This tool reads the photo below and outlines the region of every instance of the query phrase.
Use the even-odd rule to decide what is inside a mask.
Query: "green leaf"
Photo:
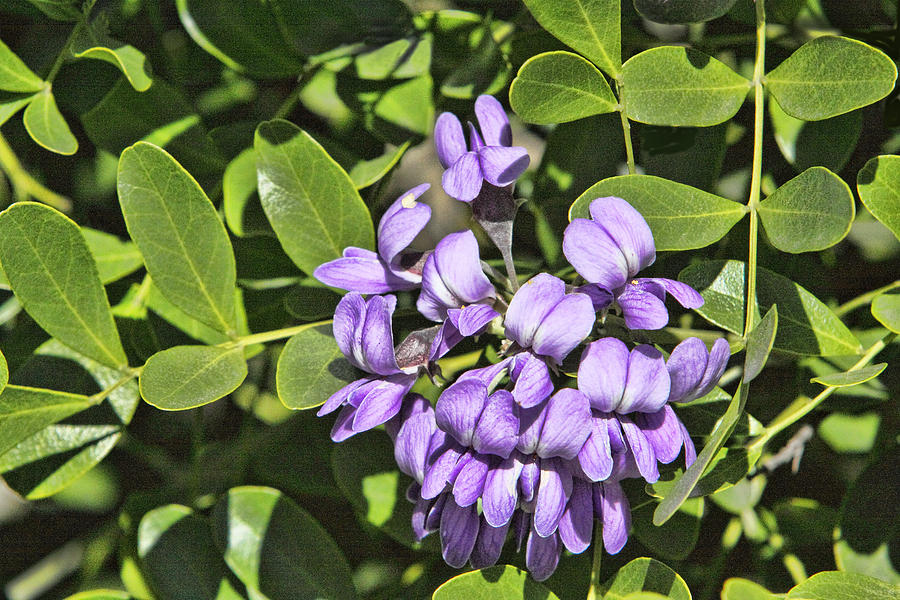
[[[271,229],[266,219],[258,200],[257,189],[256,154],[253,148],[248,148],[236,156],[229,164],[225,171],[222,184],[223,188],[223,210],[226,222],[229,228],[236,236],[241,237],[262,234],[271,234]]]
[[[242,347],[229,348],[214,346],[177,346],[152,355],[144,366],[140,379],[140,393],[146,402],[163,410],[184,410],[198,407],[222,398],[235,390],[247,376],[247,367]]]
[[[25,110],[23,119],[26,130],[34,141],[43,148],[59,154],[68,155],[74,154],[78,148],[78,143],[65,120],[57,107],[54,97],[48,85],[40,93],[36,94]]]
[[[640,154],[639,163],[647,175],[653,175],[708,191],[715,189],[715,185],[721,173],[727,147],[726,140],[729,127],[726,123],[717,126],[697,128],[651,126],[638,126]]]
[[[314,282],[310,282],[310,285],[304,284],[298,285],[291,289],[284,297],[285,307],[290,314],[304,321],[312,321],[333,316],[335,308],[341,297],[329,288],[320,287]]]
[[[652,523],[652,516],[655,507],[654,503],[644,503],[632,511],[631,519],[633,524],[633,532],[638,541],[657,555],[668,560],[683,560],[687,558],[695,547],[699,538],[700,525],[704,512],[704,500],[700,498],[692,498],[684,502],[670,520],[661,526],[657,526]]]
[[[76,21],[81,17],[80,4],[79,0],[27,0],[48,17],[55,20],[66,21]]]
[[[742,104],[750,88],[750,82],[716,59],[687,47],[663,46],[644,51],[629,59],[622,68],[625,113],[630,119],[649,124],[675,126],[709,126],[722,123],[734,116]]]
[[[197,182],[173,157],[160,148],[148,143],[140,142],[122,152],[119,163],[117,184],[120,203],[129,233],[141,251],[149,274],[158,288],[169,300],[183,311],[217,330],[233,335],[236,329],[235,302],[236,269],[234,255],[227,233],[212,204]]]
[[[818,434],[835,452],[844,453],[867,453],[874,447],[881,420],[880,414],[873,412],[869,412],[857,415],[837,412],[830,414],[819,423]]]
[[[137,534],[137,547],[143,571],[158,600],[211,600],[217,598],[219,589],[226,572],[221,556],[216,552],[207,520],[196,514],[188,507],[172,504],[154,509],[144,515],[139,524]]]
[[[896,333],[900,333],[900,293],[885,293],[879,295],[872,301],[871,310],[873,316],[884,326],[891,331]]]
[[[617,102],[604,76],[589,62],[580,56],[567,52],[557,51],[543,53],[531,58],[523,64],[510,88],[510,103],[513,110],[526,122],[542,124],[562,123],[616,110]]]
[[[372,248],[374,244],[374,233],[370,215],[350,178],[310,135],[288,122],[276,120],[263,123],[257,128],[255,142],[258,164],[258,185],[263,208],[286,253],[300,269],[309,274],[320,264],[341,256],[345,246]]]
[[[554,0],[525,0],[525,4],[541,26],[561,41],[589,59],[602,70],[611,76],[616,76],[621,68],[620,0],[574,0],[562,3]]]
[[[781,596],[773,594],[760,585],[750,580],[739,578],[729,578],[724,583],[721,595],[721,600],[777,600]]]
[[[710,21],[726,14],[736,2],[736,0],[633,0],[634,6],[638,13],[651,21],[668,24],[695,23]]]
[[[431,63],[433,36],[427,32],[420,36],[411,36],[389,42],[365,51],[354,57],[354,65],[356,76],[362,79],[401,79],[417,77],[428,73]]]
[[[5,453],[22,441],[45,428],[71,415],[91,407],[91,400],[85,396],[54,391],[50,390],[8,385],[0,396],[0,455]]]
[[[112,590],[100,589],[98,590],[92,590],[81,592],[67,597],[63,600],[129,600],[133,597],[126,592]]]
[[[765,77],[765,86],[784,111],[795,118],[812,121],[833,117],[873,103],[887,96],[893,88],[897,75],[897,70],[892,60],[882,52],[864,43],[849,38],[833,36],[822,36],[807,42]]]
[[[773,304],[764,317],[753,328],[748,335],[745,350],[745,358],[743,372],[743,381],[747,384],[759,375],[766,363],[772,349],[778,327],[778,314],[777,305]]]
[[[780,187],[759,204],[759,214],[768,237],[775,247],[785,252],[796,253],[823,250],[836,244],[848,234],[855,215],[855,202],[849,186],[839,177],[824,167],[812,167]]]
[[[31,71],[25,63],[0,39],[0,90],[15,92],[36,92],[42,90],[44,86],[43,80]]]
[[[531,579],[526,572],[509,565],[499,565],[488,568],[464,573],[445,582],[434,591],[431,600],[455,600],[463,598],[467,600],[560,600],[557,596],[545,587]]]
[[[717,506],[728,512],[737,515],[747,510],[755,508],[760,500],[766,484],[766,476],[758,475],[751,479],[743,479],[730,488],[717,492],[709,497]]]
[[[124,241],[112,234],[102,231],[82,226],[81,231],[97,266],[99,276],[101,281],[104,285],[118,280],[132,273],[144,265],[143,258],[137,247],[131,241]]]
[[[0,351],[0,394],[6,386],[9,380],[9,376],[8,365],[4,355]]]
[[[490,26],[499,24],[499,22],[485,24],[474,32],[470,42],[470,52],[467,60],[463,62],[444,79],[440,88],[441,94],[449,98],[472,99],[481,94],[495,94],[505,89],[510,73],[510,67],[500,47],[495,39],[496,31]],[[511,33],[510,27],[507,33]],[[501,32],[501,37],[505,34]]]
[[[869,600],[877,598],[883,600],[897,600],[900,596],[900,588],[869,576],[856,573],[850,573],[838,571],[827,571],[815,574],[806,581],[792,588],[786,596],[786,600]]]
[[[349,106],[362,115],[365,128],[382,141],[400,146],[411,138],[420,139],[430,134],[434,123],[433,82],[429,75],[402,81],[369,81],[344,78],[339,80],[339,92]]]
[[[338,547],[325,529],[303,509],[280,492],[270,488],[245,486],[232,489],[216,503],[212,515],[214,540],[224,554],[225,562],[251,592],[259,592],[272,600],[322,597],[332,599],[356,598],[349,566]]]
[[[350,169],[348,174],[357,189],[362,189],[372,185],[383,178],[387,173],[397,165],[402,157],[410,146],[410,142],[408,140],[399,146],[387,149],[383,154],[374,158],[366,160],[360,159],[355,162]]]
[[[73,41],[71,52],[75,58],[82,58],[100,60],[111,64],[121,71],[133,88],[140,92],[146,91],[152,84],[149,65],[144,54],[132,46],[97,33],[96,28],[85,27],[77,38]]]
[[[857,179],[857,188],[860,198],[867,209],[900,240],[900,156],[885,155],[870,159],[858,174]]]
[[[623,600],[629,594],[643,591],[659,593],[674,600],[691,600],[691,594],[686,584],[680,575],[664,564],[652,558],[642,557],[631,561],[619,569],[617,573],[606,583],[607,590],[604,596],[604,600]]]
[[[834,313],[823,303],[801,286],[780,275],[764,269],[758,269],[757,299],[760,312],[766,311],[777,302],[779,315],[778,329],[773,348],[794,354],[824,356],[859,354],[862,349],[859,342]],[[708,261],[689,266],[680,273],[679,279],[697,289],[705,299],[705,305],[695,310],[709,321],[740,336],[744,326],[745,264],[741,261]]]
[[[887,367],[887,363],[878,363],[880,364],[871,365],[845,372],[811,378],[811,383],[818,383],[822,385],[833,387],[848,387],[858,385],[877,377]]]
[[[652,231],[657,250],[685,250],[705,247],[722,238],[747,212],[746,206],[708,193],[689,186],[649,175],[627,175],[609,178],[595,184],[582,193],[570,207],[569,218],[589,218],[589,206],[594,199],[607,196],[618,196],[624,198],[642,214]]]
[[[0,101],[0,127],[5,123],[20,110],[28,105],[33,100],[34,96],[33,94],[17,94]]]
[[[116,368],[126,365],[127,361],[95,263],[76,224],[55,210],[43,205],[28,202],[14,204],[0,215],[0,262],[17,297],[31,317],[52,336],[98,362]]]
[[[286,407],[293,409],[307,409],[321,405],[335,392],[356,378],[359,373],[346,359],[333,338],[330,325],[322,325],[304,330],[292,337],[285,346],[279,358],[276,375],[276,385],[278,396]]]
[[[804,121],[787,115],[776,102],[769,102],[768,107],[776,141],[783,156],[799,173],[812,166],[822,166],[838,173],[847,162],[855,149],[862,130],[863,115],[859,110],[819,121]]]

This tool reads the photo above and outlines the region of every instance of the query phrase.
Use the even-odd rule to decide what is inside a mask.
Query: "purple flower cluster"
[[[483,271],[476,235],[467,230],[446,235],[432,252],[414,252],[408,247],[430,218],[430,209],[416,200],[428,187],[422,184],[401,196],[386,212],[378,227],[378,253],[348,247],[343,257],[318,267],[314,275],[325,284],[349,290],[336,309],[333,334],[341,351],[364,375],[329,397],[318,414],[340,410],[331,435],[336,442],[383,424],[393,440],[398,467],[413,479],[407,496],[415,505],[412,527],[418,539],[438,530],[445,561],[453,567],[494,565],[510,533],[519,548],[525,542],[525,561],[534,579],[544,580],[554,572],[563,548],[578,554],[590,546],[595,518],[600,520],[605,551],[616,554],[627,542],[631,509],[620,482],[628,477],[657,482],[660,463],[671,463],[684,451],[686,465],[697,457],[692,440],[670,404],[694,400],[712,391],[730,357],[728,343],[719,338],[710,351],[699,338],[688,338],[676,346],[667,360],[659,349],[597,334],[596,324],[617,308],[629,329],[656,329],[667,325],[666,294],[688,308],[700,306],[703,298],[689,286],[669,279],[634,277],[656,259],[653,237],[643,217],[622,198],[598,198],[590,204],[591,219],[575,219],[564,232],[564,255],[587,283],[577,289],[551,274],[537,273],[517,289],[507,290]],[[513,146],[507,118],[497,100],[481,95],[475,106],[481,133],[470,125],[470,150],[466,147],[459,121],[447,112],[439,117],[435,132],[438,154],[446,170],[442,187],[453,197],[470,202],[493,186],[511,186],[527,165],[525,150]],[[501,337],[499,361],[461,373],[443,389],[435,405],[410,390],[421,374],[440,375],[435,362],[463,339],[488,333]],[[391,323],[397,299],[384,293],[420,289],[416,307],[423,317],[437,324],[414,331],[395,348]],[[564,362],[579,346],[583,347],[574,379],[574,362]]]

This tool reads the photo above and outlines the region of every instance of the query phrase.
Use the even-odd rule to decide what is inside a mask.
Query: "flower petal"
[[[579,452],[578,460],[583,472],[593,481],[600,481],[609,477],[613,467],[608,427],[604,418],[593,416],[591,420],[591,433]]]
[[[530,162],[529,156],[525,147],[515,146],[511,147],[488,145],[478,151],[482,173],[485,180],[492,185],[499,187],[504,187],[515,182],[527,168]]]
[[[504,390],[499,390],[489,397],[478,420],[471,443],[473,448],[479,453],[496,455],[504,459],[508,457],[515,447],[518,439],[519,422],[514,410],[515,402],[511,393]]]
[[[541,537],[533,527],[530,532],[526,546],[526,565],[532,578],[538,581],[544,581],[552,575],[558,564],[560,552],[559,536],[555,535],[547,537]]]
[[[536,331],[545,317],[565,295],[565,284],[561,279],[545,273],[541,273],[532,278],[520,287],[512,299],[506,312],[505,323],[506,334],[508,338],[517,342],[521,347],[526,348],[531,346]]]
[[[394,448],[394,456],[400,470],[411,477],[417,482],[421,483],[424,479],[427,458],[431,437],[435,430],[433,413],[421,413],[406,420],[397,435]]]
[[[625,388],[620,405],[615,411],[621,414],[626,414],[634,411],[647,412],[656,412],[665,404],[669,397],[670,381],[664,358],[660,351],[647,344],[641,344],[631,351],[628,362],[628,371]]]
[[[470,304],[461,309],[450,309],[447,317],[451,320],[462,336],[468,337],[480,333],[494,318],[501,315],[490,306],[485,304]]]
[[[574,554],[580,553],[587,549],[591,542],[594,511],[592,497],[592,487],[590,483],[576,478],[573,483],[573,489],[566,508],[558,524],[559,537],[567,549]]]
[[[625,415],[619,415],[618,418],[640,473],[643,478],[649,483],[654,483],[659,479],[659,475],[656,457],[652,446],[643,433],[640,428]]]
[[[589,344],[583,352],[578,371],[578,389],[588,397],[593,408],[605,412],[615,411],[621,402],[625,389],[627,374],[629,353],[625,343],[616,338],[606,337]]]
[[[409,246],[414,239],[426,226],[431,216],[431,208],[427,205],[416,201],[431,185],[426,183],[417,186],[407,191],[394,201],[380,220],[378,228],[378,253],[385,262],[391,264],[400,252]]]
[[[454,443],[448,443],[446,447],[435,452],[436,457],[433,463],[427,469],[422,485],[422,489],[421,493],[424,498],[431,499],[437,497],[445,488],[464,453],[465,449]]]
[[[596,284],[584,284],[573,291],[588,295],[591,299],[595,312],[605,309],[611,305],[615,298],[612,292]]]
[[[530,455],[534,454],[539,444],[542,427],[547,414],[546,409],[546,403],[527,408],[520,408],[518,412],[519,422],[519,432],[517,444],[517,449],[525,455]]]
[[[547,414],[542,427],[536,452],[541,458],[560,457],[568,460],[575,458],[590,434],[591,430],[591,412],[588,399],[585,395],[576,389],[564,388],[551,397],[545,409]]]
[[[434,132],[435,144],[437,153],[442,166],[446,169],[458,160],[467,150],[462,126],[458,118],[450,112],[444,112],[437,119]]]
[[[655,246],[652,233],[646,221],[640,213],[626,201],[617,197],[596,198],[591,204],[589,210],[594,221],[600,224],[609,235],[616,243],[628,266],[628,277],[632,277],[641,270],[655,262]]]
[[[381,375],[391,375],[400,372],[395,355],[392,328],[392,317],[396,304],[396,296],[374,296],[368,300],[362,340],[362,348],[369,371]]]
[[[654,280],[663,286],[667,292],[671,295],[685,308],[692,309],[702,307],[704,303],[703,297],[693,288],[687,284],[674,280],[663,278],[654,278]]]
[[[697,457],[696,449],[689,433],[683,423],[679,420],[679,424],[680,428],[685,451],[685,467],[688,468],[693,464]]]
[[[333,441],[338,443],[343,441],[356,434],[357,432],[353,430],[351,426],[357,410],[354,406],[348,404],[341,409],[331,431],[330,436]]]
[[[364,294],[378,294],[415,289],[418,284],[395,275],[382,260],[376,257],[366,258],[356,257],[336,259],[321,265],[315,269],[313,276],[322,283],[334,287]]]
[[[396,415],[400,410],[403,398],[415,382],[416,375],[401,374],[385,378],[380,384],[367,394],[359,405],[352,426],[355,432],[365,431],[383,423]]]
[[[467,152],[461,156],[442,174],[442,187],[447,194],[458,200],[469,202],[475,199],[481,189],[483,181],[478,155],[474,152]]]
[[[335,310],[333,325],[333,334],[338,347],[342,352],[355,367],[368,371],[362,349],[362,339],[367,309],[366,302],[358,292],[352,292],[345,295],[339,302]]]
[[[666,366],[670,376],[671,384],[669,402],[685,401],[694,397],[693,393],[699,385],[705,371],[708,360],[709,354],[703,341],[696,337],[692,337],[684,340],[675,347],[669,357]]]
[[[550,458],[540,460],[540,480],[536,499],[533,526],[536,532],[543,537],[553,534],[563,513],[572,490],[573,483],[571,474],[563,461],[557,458]]]
[[[463,446],[470,446],[478,420],[488,399],[487,388],[483,383],[475,379],[458,381],[444,390],[437,402],[435,409],[435,417],[438,427],[451,435]]]
[[[489,470],[485,482],[482,497],[482,504],[483,514],[488,524],[495,527],[499,527],[510,522],[518,502],[518,480],[524,466],[520,459],[520,455],[514,454]]]
[[[595,511],[600,513],[602,521],[602,534],[605,550],[610,554],[616,554],[622,549],[627,541],[630,524],[630,505],[618,481],[608,481],[595,484],[594,502]]]
[[[515,384],[513,391],[513,395],[517,403],[524,408],[531,408],[541,403],[553,393],[554,387],[549,370],[544,360],[529,352],[520,353],[515,357],[524,357],[516,361],[517,372],[511,373]]]
[[[666,404],[661,410],[653,413],[645,413],[641,412],[632,414],[634,423],[639,427],[652,447],[657,460],[665,464],[672,462],[680,453],[683,443],[679,420],[670,406]]]
[[[665,327],[669,321],[669,315],[664,302],[650,291],[634,284],[626,284],[622,292],[615,298],[622,311],[626,326],[630,329],[656,330]]]
[[[480,95],[475,102],[475,112],[485,143],[490,146],[510,146],[512,142],[512,133],[507,115],[500,102],[490,95]]]
[[[459,472],[453,484],[453,493],[456,503],[460,506],[469,506],[475,503],[481,495],[485,484],[485,478],[488,472],[489,466],[489,457],[478,453],[474,453],[471,458]]]
[[[482,521],[480,527],[478,536],[474,547],[470,557],[471,566],[475,569],[482,569],[496,564],[499,558],[509,530],[509,523],[499,527],[494,527],[489,524]]]
[[[522,460],[523,466],[519,481],[519,491],[524,502],[531,502],[534,498],[540,478],[540,467],[537,461],[531,456],[525,456]]]
[[[496,291],[482,270],[477,239],[471,230],[464,230],[444,237],[437,245],[432,255],[438,272],[446,287],[458,302],[454,303],[453,308],[495,297]]]
[[[363,378],[354,381],[343,387],[332,395],[328,399],[317,412],[317,416],[323,416],[332,412],[344,404],[352,392],[362,385],[372,380],[369,378]]]
[[[550,356],[559,364],[592,330],[595,320],[595,313],[590,298],[584,294],[575,293],[567,295],[546,315],[535,333],[532,348],[535,353]]]
[[[474,547],[480,526],[479,519],[475,506],[460,507],[451,499],[444,504],[440,526],[440,534],[443,558],[448,565],[455,568],[461,568],[467,562]]]
[[[563,252],[568,261],[585,280],[610,290],[618,289],[630,279],[628,265],[617,244],[601,226],[595,222],[577,217],[564,229]]]
[[[718,382],[725,370],[730,356],[730,347],[727,341],[723,338],[719,338],[714,343],[708,358],[702,379],[694,393],[695,398],[699,398],[704,396],[709,393]]]

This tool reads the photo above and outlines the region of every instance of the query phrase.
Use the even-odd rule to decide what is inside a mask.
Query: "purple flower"
[[[449,112],[442,113],[437,120],[435,127],[435,143],[439,159],[445,170],[442,179],[442,186],[449,195],[461,201],[470,202],[478,196],[484,180],[495,187],[504,187],[513,183],[525,170],[530,162],[525,148],[512,145],[512,137],[509,121],[500,103],[490,95],[480,95],[476,101],[475,110],[481,133],[469,122],[470,143],[467,149],[462,126],[458,118]]]
[[[378,294],[415,289],[422,281],[421,260],[423,253],[406,250],[410,243],[425,227],[431,216],[431,208],[416,201],[430,186],[426,184],[421,184],[402,194],[387,210],[378,225],[378,253],[361,248],[349,247],[344,250],[342,257],[320,265],[313,273],[314,277],[327,285],[364,294]]]
[[[352,365],[370,374],[349,384],[331,396],[317,413],[320,417],[342,407],[331,433],[332,439],[337,442],[342,441],[361,431],[365,431],[385,422],[396,415],[401,407],[401,402],[418,377],[418,366],[400,368],[394,350],[392,327],[392,315],[396,305],[396,298],[392,296],[375,296],[366,301],[359,293],[351,292],[343,297],[336,308],[333,327],[334,337],[339,347]]]
[[[650,228],[639,212],[623,199],[615,197],[596,198],[590,205],[591,219],[575,218],[564,231],[563,252],[570,263],[585,280],[610,292],[622,311],[627,328],[636,329],[660,329],[668,323],[668,314],[664,302],[667,292],[686,308],[697,308],[703,305],[703,297],[688,285],[674,280],[662,278],[634,278],[638,272],[655,262],[655,246]],[[596,299],[601,300],[604,294],[598,293]]]
[[[482,270],[477,240],[470,229],[445,236],[437,245],[434,251],[426,259],[422,274],[422,290],[417,301],[417,308],[427,319],[440,322],[448,318],[450,309],[461,309],[469,305],[484,305],[489,308],[496,296],[496,291]],[[463,317],[460,326],[461,330],[469,330],[467,319]],[[475,309],[481,311],[484,307],[480,306]]]
[[[693,337],[686,339],[677,345],[669,357],[666,365],[671,381],[669,402],[687,402],[705,396],[714,388],[726,368],[730,353],[729,343],[721,337],[714,342],[712,349],[708,351],[705,344],[699,338]]]
[[[589,398],[592,410],[591,436],[579,452],[578,460],[583,471],[593,481],[605,480],[613,470],[614,455],[626,452],[631,454],[641,475],[649,482],[656,482],[659,477],[657,462],[668,463],[673,461],[684,446],[686,463],[692,463],[696,455],[693,444],[686,429],[667,403],[670,392],[670,379],[662,354],[651,346],[641,345],[629,352],[624,342],[614,338],[604,338],[589,345],[583,353],[578,372],[578,388]]]

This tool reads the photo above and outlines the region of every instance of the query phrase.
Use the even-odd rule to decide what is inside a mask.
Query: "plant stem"
[[[842,316],[862,306],[869,304],[876,297],[881,294],[900,287],[900,279],[880,288],[870,291],[855,298],[837,307],[833,312],[838,316]]]
[[[314,322],[291,327],[239,337],[233,340],[218,345],[221,347],[228,348],[243,347],[254,344],[268,342],[290,337],[307,329],[332,323],[332,319]]]
[[[99,404],[104,400],[118,388],[139,376],[143,368],[142,366],[141,368],[129,369],[127,374],[115,382],[109,387],[104,389],[90,397],[91,402],[95,404]]]
[[[17,199],[24,199],[30,197],[65,213],[71,210],[71,200],[45,187],[34,179],[28,172],[24,170],[15,154],[2,135],[0,133],[0,168],[7,175],[16,195]]]
[[[619,74],[616,79],[616,89],[619,102],[619,112],[624,136],[628,174],[636,174],[636,168],[632,140],[630,124],[626,112],[624,93],[624,87],[621,78]]]
[[[748,203],[750,214],[749,247],[747,278],[746,318],[743,335],[745,342],[755,323],[756,317],[756,280],[757,262],[758,216],[757,211],[760,200],[760,192],[762,169],[762,155],[764,112],[764,94],[763,83],[765,64],[765,44],[766,40],[765,5],[763,0],[756,0],[756,29],[757,47],[752,84],[754,88],[754,141],[750,191]]]
[[[81,30],[87,24],[87,15],[83,15],[74,26],[63,47],[57,56],[48,74],[44,80],[48,86],[52,83],[65,60],[69,55],[71,47]]]
[[[602,597],[600,579],[600,571],[603,548],[602,541],[602,526],[600,520],[595,520],[593,542],[593,557],[590,584],[587,596],[587,600],[598,600]]]

